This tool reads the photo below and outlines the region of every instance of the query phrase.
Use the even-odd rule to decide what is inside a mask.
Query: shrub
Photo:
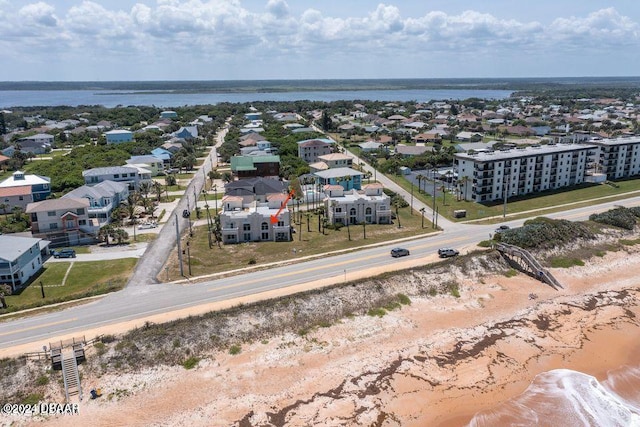
[[[375,317],[373,316],[382,317],[387,314],[386,310],[382,308],[372,308],[368,310],[367,314],[370,316]]]
[[[42,375],[36,379],[36,385],[41,386],[47,385],[49,382],[49,377],[46,375]]]
[[[635,216],[635,211],[622,207],[618,207],[605,212],[596,214],[593,214],[588,218],[592,221],[599,223],[613,226],[629,230],[631,230],[635,227],[637,214]]]
[[[514,269],[508,269],[504,274],[505,276],[509,278],[514,277],[518,275],[518,271]]]
[[[554,268],[569,268],[575,266],[584,266],[584,262],[582,260],[574,258],[555,258],[551,260],[551,266]]]
[[[240,345],[235,345],[235,344],[231,346],[229,350],[229,354],[234,355],[240,354],[242,350]]]
[[[40,393],[32,393],[23,399],[21,403],[25,405],[34,405],[43,400],[44,399],[44,395]]]
[[[524,248],[536,248],[545,249],[552,248],[579,239],[591,239],[595,236],[584,224],[576,223],[566,220],[555,220],[543,217],[539,217],[532,220],[526,221],[523,226],[515,229],[507,230],[501,234],[500,238],[503,243],[515,245]]]
[[[200,360],[201,359],[194,356],[190,356],[192,357],[187,358],[182,364],[184,368],[188,370],[191,369],[192,369],[197,365]]]
[[[400,294],[397,295],[399,303],[403,305],[411,305],[411,301],[409,297],[406,295],[400,293]]]
[[[249,265],[255,265],[257,262],[255,258],[250,258],[248,262]]]

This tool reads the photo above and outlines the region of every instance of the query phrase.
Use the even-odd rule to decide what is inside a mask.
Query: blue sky
[[[29,80],[170,80],[388,78],[612,76],[640,76],[640,3],[636,0],[538,0],[534,1],[500,0],[467,1],[455,0],[390,0],[384,3],[359,0],[65,0],[20,1],[0,0],[0,81]]]

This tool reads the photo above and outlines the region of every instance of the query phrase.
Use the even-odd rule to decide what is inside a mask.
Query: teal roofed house
[[[276,155],[269,155],[267,156],[235,156],[231,157],[231,172],[239,178],[268,177],[278,177],[280,170],[280,157]]]
[[[323,186],[328,185],[339,185],[346,191],[354,189],[360,190],[362,185],[362,179],[363,173],[348,167],[344,167],[340,168],[334,168],[316,172],[312,175],[316,176],[317,183]]]

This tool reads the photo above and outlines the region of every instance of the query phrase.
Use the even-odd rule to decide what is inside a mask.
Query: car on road
[[[190,211],[186,209],[184,210],[183,210],[182,214],[183,218],[189,218],[190,216]]]
[[[506,225],[500,225],[495,231],[495,233],[501,233],[505,231],[510,229],[510,227]]]
[[[140,224],[138,227],[139,230],[150,229],[156,228],[157,227],[157,223],[154,221],[152,222],[148,222]]]
[[[63,249],[55,250],[51,253],[53,254],[54,258],[74,258],[76,257],[76,253],[74,249]]]
[[[395,258],[404,256],[408,256],[410,255],[410,251],[408,249],[404,248],[395,248],[391,250],[391,256]]]
[[[438,249],[438,254],[440,258],[444,258],[453,257],[459,255],[459,251],[455,249],[449,248],[442,248]]]

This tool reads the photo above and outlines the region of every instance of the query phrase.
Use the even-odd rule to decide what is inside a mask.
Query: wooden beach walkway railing
[[[556,278],[537,261],[530,252],[517,246],[504,243],[497,243],[495,248],[504,255],[508,257],[514,263],[519,266],[521,270],[528,272],[537,279],[548,284],[555,289],[563,288]]]

